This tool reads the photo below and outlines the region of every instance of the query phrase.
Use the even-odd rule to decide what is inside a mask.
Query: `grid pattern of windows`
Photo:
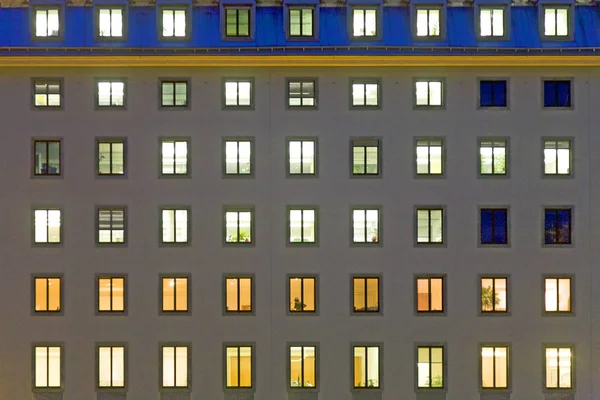
[[[444,313],[444,277],[416,277],[417,301],[417,313]]]
[[[224,141],[224,153],[225,157],[224,164],[224,171],[225,175],[234,176],[232,175],[245,176],[250,176],[253,172],[252,164],[253,154],[253,141],[246,139],[240,140],[228,139]]]
[[[58,108],[62,107],[61,101],[62,95],[62,81],[58,79],[34,79],[33,84],[34,94],[33,92],[34,106],[40,108]]]
[[[189,140],[185,139],[161,139],[161,175],[174,175],[187,176],[189,173],[188,165],[189,161],[188,156]]]
[[[560,140],[546,139],[544,142],[544,175],[571,175],[571,140]]]
[[[253,241],[252,235],[253,237],[252,217],[253,211],[250,209],[243,210],[225,210],[225,243],[242,243],[251,244]]]
[[[62,347],[58,346],[36,346],[33,348],[34,356],[34,388],[61,388],[62,384]]]
[[[571,107],[571,80],[545,80],[543,83],[543,104],[545,108],[567,108]]]
[[[98,346],[98,388],[125,388],[125,376],[126,372],[125,361],[125,346]]]
[[[543,20],[544,26],[544,36],[549,37],[565,37],[569,35],[569,7],[552,7],[548,6],[544,8]]]
[[[316,80],[290,80],[288,83],[288,106],[292,108],[312,108],[316,107]]]
[[[293,176],[312,175],[312,176],[316,175],[316,151],[317,143],[316,139],[294,139],[288,141],[288,155],[289,159],[288,162],[289,174]]]
[[[315,208],[291,208],[289,211],[289,244],[300,243],[311,243],[313,244],[317,242],[317,213]]]
[[[379,166],[380,154],[379,147],[380,149],[380,141],[377,139],[368,139],[352,139],[352,176],[376,175],[380,174]]]
[[[61,285],[62,278],[58,277],[35,277],[34,280],[35,312],[48,313],[61,313]]]
[[[360,346],[353,346],[353,359],[354,367],[353,372],[354,388],[380,388],[380,356],[380,346]]]
[[[417,175],[443,175],[443,140],[439,139],[420,139],[416,141],[416,171]]]
[[[189,346],[171,346],[163,345],[161,348],[161,365],[162,377],[161,388],[189,388]]]
[[[544,306],[544,311],[547,313],[572,313],[571,302],[571,278],[567,277],[548,277],[544,279],[544,295],[545,299]]]
[[[485,245],[504,245],[508,243],[508,209],[492,208],[484,208],[480,210],[480,244]]]
[[[443,81],[431,79],[426,80],[420,79],[415,82],[415,105],[417,108],[421,107],[438,108],[443,107]]]
[[[34,176],[61,176],[61,140],[34,140]]]
[[[486,7],[482,7],[479,11],[479,36],[483,38],[500,38],[505,35],[504,20],[504,8]]]
[[[226,25],[226,31],[225,33],[226,37],[250,37],[250,9],[246,8],[237,8],[227,7],[225,11]]]
[[[224,107],[243,107],[250,108],[253,106],[252,101],[252,92],[253,80],[225,80],[224,85]]]
[[[437,8],[431,9],[419,8],[416,12],[416,37],[439,37],[441,34],[441,10]]]
[[[291,388],[315,388],[317,385],[317,348],[314,346],[293,346],[289,346],[289,353],[290,373],[289,380]]]
[[[293,38],[309,38],[314,37],[314,8],[291,8],[290,6],[289,11],[289,36]]]
[[[444,348],[441,346],[419,346],[417,349],[417,363],[418,379],[417,386],[420,388],[427,388],[440,389],[444,388]]]
[[[571,389],[573,386],[573,366],[574,352],[572,348],[564,346],[566,347],[545,347],[545,387],[548,389]]]
[[[380,82],[376,80],[365,81],[361,80],[353,80],[351,85],[352,89],[352,108],[375,108],[379,107],[379,90]]]
[[[367,8],[353,8],[353,28],[352,32],[354,37],[374,37],[378,35],[378,26],[377,22],[378,16],[377,14],[378,10],[374,8],[371,9]]]
[[[162,228],[161,243],[166,244],[177,244],[188,243],[189,230],[188,219],[189,210],[185,209],[161,209],[161,224]]]
[[[571,244],[571,240],[572,210],[568,208],[546,208],[544,212],[544,243],[547,245],[567,245]]]
[[[226,359],[226,388],[251,388],[253,385],[252,379],[253,373],[253,346],[245,345],[234,346],[230,345],[225,347]]]
[[[481,280],[481,313],[506,313],[508,310],[508,300],[507,296],[508,292],[508,279],[505,277],[483,277]]]
[[[168,313],[177,312],[188,312],[188,297],[189,286],[187,277],[161,277],[162,301],[162,312]]]
[[[509,382],[509,346],[481,346],[481,375],[482,379],[481,386],[484,389],[507,389]]]
[[[102,38],[118,38],[123,37],[123,21],[124,23],[123,15],[124,13],[122,8],[102,8],[104,7],[98,9],[98,35]]]
[[[163,38],[185,38],[187,35],[187,9],[169,9],[163,8],[161,13],[162,17],[162,29],[161,33]]]
[[[50,244],[61,244],[61,210],[57,209],[36,209],[34,212],[34,242],[37,244],[45,243]]]
[[[290,297],[289,308],[289,312],[295,313],[312,312],[316,311],[316,277],[290,277],[288,282],[289,284],[289,293]]]
[[[368,243],[373,244],[378,244],[380,241],[379,223],[380,213],[380,209],[357,209],[352,209],[352,223],[353,229],[352,240],[355,244],[360,243],[364,244]]]
[[[479,82],[480,88],[480,107],[484,108],[507,107],[507,80],[482,80]]]
[[[443,224],[444,220],[443,213],[443,209],[439,208],[418,208],[416,212],[417,224],[417,244],[440,244],[444,243],[444,229]]]
[[[97,107],[124,107],[125,103],[125,81],[98,81],[97,84]]]
[[[368,313],[372,312],[376,313],[380,313],[380,303],[379,298],[380,294],[379,279],[378,277],[353,277],[353,312],[358,313]]]
[[[125,277],[114,277],[111,276],[107,277],[99,277],[97,281],[98,287],[98,312],[103,313],[121,313],[125,312]]]
[[[479,145],[480,174],[484,176],[506,176],[508,171],[507,156],[507,139],[481,139]]]
[[[231,313],[248,313],[253,311],[252,302],[252,293],[253,279],[250,277],[229,277],[225,279],[226,303],[226,312]]]
[[[49,8],[45,7],[41,8],[35,9],[35,34],[36,38],[57,38],[61,35],[60,20],[60,8]]]
[[[188,88],[188,81],[161,81],[161,107],[168,108],[184,108],[188,107],[188,97],[189,93]]]
[[[97,212],[98,218],[98,243],[101,244],[116,243],[121,244],[125,243],[125,208],[99,208]]]
[[[98,158],[98,175],[103,176],[122,176],[125,172],[125,140],[114,139],[106,140],[97,140]]]

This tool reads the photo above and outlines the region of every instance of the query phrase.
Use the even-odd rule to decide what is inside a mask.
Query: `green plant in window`
[[[430,382],[430,378],[428,377],[425,383],[425,387],[439,388],[443,387],[443,380],[442,376],[436,375],[437,376],[433,376],[432,380]]]
[[[506,162],[505,155],[503,154],[496,154],[494,157],[494,166],[493,166],[495,175],[496,174],[505,174],[506,172]]]
[[[250,236],[249,232],[244,230],[240,230],[238,236],[238,241],[241,242],[250,242]]]
[[[501,300],[497,291],[496,293],[490,285],[486,287],[482,287],[481,302],[482,300],[482,309],[486,311],[490,311],[494,309],[496,305],[499,305]]]

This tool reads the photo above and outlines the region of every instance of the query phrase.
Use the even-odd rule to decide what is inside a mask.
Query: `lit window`
[[[98,277],[98,311],[102,313],[107,312],[117,312],[121,313],[125,311],[125,277]]]
[[[439,313],[444,312],[444,296],[443,292],[444,286],[443,277],[433,277],[429,278],[416,278],[417,290],[417,312],[422,313]]]
[[[481,313],[505,313],[508,311],[507,302],[507,293],[508,289],[507,278],[502,278],[486,277],[481,279]]]
[[[314,12],[314,8],[289,8],[289,36],[295,38],[308,38],[314,36],[313,16]]]
[[[419,208],[417,211],[417,244],[440,244],[444,242],[443,232],[444,234],[443,223],[443,209],[431,208],[433,209],[423,208]]]
[[[253,361],[252,346],[226,346],[226,388],[252,388],[252,375]]]
[[[161,284],[162,292],[162,312],[188,312],[188,277],[161,277],[162,286]]]
[[[188,346],[163,346],[161,348],[162,377],[161,388],[185,388],[189,387],[189,382],[188,377],[189,373],[188,356],[189,350]]]
[[[479,99],[481,108],[497,108],[507,107],[507,80],[480,80],[480,94]]]
[[[120,176],[124,175],[125,169],[125,140],[97,140],[98,152],[98,175],[105,176],[113,175]]]
[[[503,176],[507,174],[507,140],[503,139],[493,139],[487,140],[481,140],[479,144],[480,162],[480,174],[487,176]]]
[[[246,8],[239,8],[227,7],[225,11],[226,25],[226,37],[250,37],[250,9]]]
[[[571,171],[571,140],[544,140],[544,175],[570,175]]]
[[[354,375],[354,388],[380,388],[380,379],[379,375],[380,367],[380,359],[379,355],[380,351],[380,346],[354,346],[353,349]]]
[[[293,313],[312,312],[316,312],[316,278],[312,277],[289,277],[289,286],[290,300],[289,311]]]
[[[186,9],[162,9],[162,38],[185,38],[187,34],[186,32],[187,30],[187,22]]]
[[[377,25],[377,9],[355,8],[353,10],[353,37],[373,37],[377,36],[378,32]]]
[[[571,389],[573,382],[573,349],[570,347],[545,347],[545,363],[546,367],[545,382],[545,387],[548,389]]]
[[[544,311],[548,313],[568,313],[572,312],[571,307],[571,278],[558,278],[550,277],[544,279],[545,303]]]
[[[549,37],[565,37],[569,35],[569,8],[564,6],[562,7],[544,7],[544,36]]]
[[[252,278],[232,278],[226,278],[225,282],[226,298],[226,311],[238,313],[241,312],[253,312],[252,301]]]
[[[416,141],[416,169],[417,175],[443,175],[443,139],[434,139],[430,140],[426,139],[420,139]]]
[[[482,346],[481,351],[481,372],[482,382],[481,384],[483,389],[508,389],[508,380],[509,366],[508,362],[509,348],[506,346]]]
[[[98,84],[97,107],[124,107],[125,97],[125,82],[121,81],[99,81]]]
[[[315,139],[302,140],[298,139],[299,140],[289,140],[288,144],[289,158],[289,175],[316,175],[316,145],[317,143]]]
[[[99,37],[103,38],[108,37],[123,37],[123,8],[98,8],[98,33]]]
[[[162,234],[161,241],[163,244],[172,243],[188,243],[188,235],[189,231],[188,220],[188,209],[162,209],[161,212],[162,219],[161,223],[162,227]]]
[[[371,81],[352,81],[352,107],[357,108],[375,108],[379,106],[379,87],[380,83],[375,80]]]
[[[317,351],[315,346],[290,346],[289,349],[290,373],[290,388],[315,388],[317,384],[316,377],[317,359],[316,361]]]
[[[546,80],[543,82],[544,92],[544,108],[567,108],[571,107],[571,80]]]
[[[57,79],[35,79],[33,83],[34,89],[34,106],[44,108],[61,108],[62,88],[62,81]]]
[[[312,108],[316,106],[316,82],[313,80],[299,81],[301,80],[290,80],[288,83],[288,106],[292,108],[298,107],[301,108]]]
[[[571,238],[572,210],[568,208],[547,208],[544,213],[545,215],[544,231],[545,237],[545,245],[560,245],[571,244]]]
[[[440,17],[441,13],[440,9],[422,9],[417,9],[417,13],[416,32],[417,37],[439,37],[441,33],[440,27],[441,23]]]
[[[366,243],[377,244],[380,242],[379,223],[379,209],[352,209],[353,227],[353,243]]]
[[[61,140],[34,140],[34,176],[61,176]]]
[[[36,209],[34,212],[34,243],[42,243],[57,244],[61,243],[61,210],[55,209]]]
[[[224,84],[225,96],[224,95],[225,107],[252,107],[252,87],[253,82],[250,80],[226,80]]]
[[[486,38],[489,37],[503,37],[505,33],[504,32],[504,9],[500,8],[482,7],[480,10],[479,27],[480,25],[480,37]]]
[[[38,38],[56,38],[60,36],[60,8],[39,8],[35,10],[35,36]]]
[[[34,346],[34,361],[35,365],[34,386],[36,388],[60,388],[62,385],[62,360],[62,348],[59,346]]]
[[[480,210],[480,244],[485,245],[489,245],[508,244],[508,209],[484,208]]]
[[[125,346],[98,346],[98,387],[103,388],[125,388]]]
[[[442,346],[426,347],[419,346],[417,351],[418,353],[418,387],[423,388],[444,389],[444,366],[443,362],[444,354],[444,349]]]
[[[184,139],[180,140],[172,139],[161,139],[161,175],[188,175],[188,152],[189,140]]]
[[[356,313],[367,313],[372,312],[376,313],[380,312],[379,301],[379,278],[375,277],[353,277],[353,311]]]
[[[50,313],[61,313],[61,278],[57,277],[34,277],[35,303],[35,312]]]
[[[416,107],[443,107],[443,82],[440,80],[419,80],[415,82]]]
[[[161,81],[161,107],[170,108],[184,108],[188,106],[188,81]]]
[[[380,144],[378,139],[352,139],[352,175],[356,176],[367,175],[379,175],[379,146]]]
[[[125,208],[98,208],[98,244],[114,243],[118,243],[122,244],[125,243]]]
[[[225,175],[244,175],[248,176],[252,175],[252,156],[253,140],[235,140],[229,139],[224,141],[225,151],[225,166],[224,164]]]
[[[293,244],[296,243],[316,243],[316,236],[317,232],[316,225],[316,209],[311,209],[307,208],[297,209],[289,209],[289,243]]]
[[[226,226],[225,233],[226,237],[225,238],[226,243],[240,243],[251,244],[253,240],[252,236],[253,232],[252,221],[252,217],[253,211],[249,209],[247,210],[227,210],[225,213],[225,222]]]

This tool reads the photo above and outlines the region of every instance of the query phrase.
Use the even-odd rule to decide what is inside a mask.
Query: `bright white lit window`
[[[188,346],[162,346],[162,381],[161,386],[164,388],[186,388],[189,386],[188,379]]]
[[[124,91],[125,87],[125,83],[122,81],[99,81],[98,84],[98,107],[124,107],[125,92]]]
[[[301,81],[301,80],[288,81],[288,107],[315,107],[316,99],[316,81],[312,80]]]
[[[34,82],[34,103],[35,107],[61,107],[61,89],[62,83],[60,80],[48,79],[36,79]]]
[[[377,36],[377,9],[364,9],[355,8],[353,11],[353,37],[372,37]]]
[[[35,229],[34,238],[35,243],[49,243],[56,244],[61,243],[61,210],[53,209],[36,209],[34,212],[34,225]]]
[[[545,350],[546,368],[546,388],[551,389],[568,389],[572,388],[572,377],[573,371],[572,367],[573,359],[573,349],[569,347],[547,347]]]
[[[35,35],[40,38],[47,37],[51,38],[54,37],[58,37],[60,33],[60,13],[58,8],[56,9],[39,9],[35,10]]]
[[[98,369],[99,374],[98,379],[98,386],[101,388],[121,388],[125,387],[125,348],[122,346],[98,346],[98,360],[99,364]]]
[[[253,240],[252,235],[252,210],[229,210],[225,212],[225,236],[226,234],[225,241],[228,243],[252,243]]]
[[[508,388],[508,360],[509,348],[506,346],[483,346],[481,349],[481,366],[482,388],[487,389],[504,389]]]
[[[544,7],[544,35],[548,37],[564,37],[569,35],[569,7]]]
[[[316,140],[289,140],[289,175],[314,175],[316,172],[316,151],[315,153],[316,144]]]
[[[440,36],[440,17],[441,13],[440,9],[418,9],[417,12],[416,35],[419,37],[436,37]]]
[[[416,144],[416,159],[417,175],[439,175],[443,174],[443,141],[440,139],[427,140],[423,139],[424,140],[418,140]]]
[[[163,209],[161,214],[162,216],[162,243],[188,243],[188,210],[184,209]]]
[[[379,357],[380,350],[379,346],[353,346],[354,354],[353,358],[354,362],[354,388],[379,388],[380,384],[379,371],[380,358]]]
[[[504,139],[498,139],[494,140],[481,140],[479,149],[480,153],[480,175],[506,175],[507,171],[507,164],[506,155],[507,141]]]
[[[443,104],[443,82],[440,80],[419,80],[415,82],[416,104],[417,107],[441,107]]]
[[[316,209],[289,209],[289,232],[290,234],[289,243],[316,243]]]
[[[374,81],[372,82],[352,82],[352,107],[377,107],[379,103],[379,95],[378,91],[379,87],[379,82]]]
[[[98,210],[98,243],[104,244],[109,243],[124,243],[125,239],[125,226],[124,222],[125,216],[125,210],[122,208],[102,208]]]
[[[480,16],[479,20],[480,30],[480,37],[500,37],[504,36],[504,9],[500,8],[480,8]]]
[[[227,140],[225,143],[225,175],[251,175],[252,173],[251,157],[252,143],[250,140]]]
[[[169,38],[182,38],[186,36],[186,10],[180,9],[162,9],[162,37]]]
[[[544,175],[570,175],[571,171],[571,144],[569,140],[544,140]]]
[[[225,107],[252,107],[252,81],[248,80],[244,80],[236,81],[229,80],[225,82]]]
[[[355,209],[352,211],[353,225],[353,243],[379,243],[380,239],[379,226],[379,209]]]
[[[34,381],[34,386],[37,388],[61,388],[61,358],[62,348],[58,346],[36,346],[34,349],[35,376]]]
[[[439,243],[443,243],[443,209],[417,209],[417,243],[422,244],[433,243],[431,244]]]
[[[188,140],[177,140],[163,139],[161,145],[161,173],[164,175],[188,175]]]
[[[100,37],[123,37],[123,10],[120,8],[100,8],[98,11],[98,33]]]
[[[563,312],[567,313],[571,313],[571,278],[545,278],[545,312],[559,313]]]

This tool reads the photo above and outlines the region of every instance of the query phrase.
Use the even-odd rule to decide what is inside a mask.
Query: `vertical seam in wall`
[[[269,294],[269,323],[268,332],[269,354],[270,356],[268,370],[271,371],[273,353],[272,334],[272,308],[275,303],[272,297],[272,291],[273,285],[272,278],[273,238],[273,209],[272,205],[273,175],[272,160],[273,156],[272,149],[272,109],[273,105],[272,101],[272,91],[273,89],[271,72],[267,73],[268,79],[268,132],[269,142],[268,146],[269,152],[269,198],[268,202],[269,210],[269,266],[268,270]],[[274,390],[272,377],[270,380],[270,392],[267,398],[271,398],[271,392]]]
[[[592,223],[591,219],[592,199],[592,153],[591,141],[592,129],[591,114],[592,98],[591,100],[592,86],[591,75],[588,71],[588,94],[588,113],[587,111],[588,119],[588,152],[591,152],[588,156],[588,207],[590,218],[588,218],[588,246],[589,288],[589,292],[588,296],[589,300],[589,357],[590,361],[589,386],[589,399],[593,400],[594,386],[594,379],[592,379],[594,373],[593,362],[593,347],[593,304],[592,297],[594,284],[593,280],[592,267],[593,261],[592,257],[593,253],[592,240]]]

